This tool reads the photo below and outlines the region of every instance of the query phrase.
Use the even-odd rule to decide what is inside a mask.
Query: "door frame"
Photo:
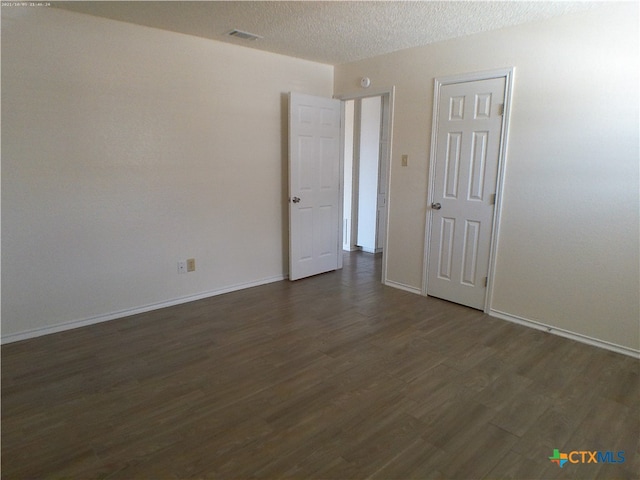
[[[361,91],[344,94],[336,95],[333,98],[341,100],[343,106],[342,111],[344,121],[344,102],[351,100],[355,100],[372,97],[388,95],[389,100],[388,109],[389,118],[387,127],[388,143],[387,160],[386,167],[387,181],[386,190],[387,194],[386,201],[386,216],[384,224],[384,247],[382,253],[382,275],[381,282],[386,285],[387,277],[387,250],[389,238],[390,187],[391,183],[391,164],[393,145],[393,134],[395,86],[387,87],[373,88]],[[341,175],[342,180],[344,176],[344,158],[342,158]],[[340,151],[344,153],[344,140]],[[355,161],[353,167],[355,172],[357,166]],[[341,188],[342,194],[344,196],[344,188]],[[352,200],[352,211],[355,206]],[[342,135],[344,135],[344,128],[342,128]],[[344,212],[342,212],[342,218],[344,218]],[[354,182],[356,179],[354,172]],[[341,219],[341,229],[343,223]],[[355,207],[358,207],[356,202]]]
[[[507,155],[508,132],[509,128],[515,72],[515,66],[492,70],[434,78],[433,114],[431,134],[430,159],[429,164],[427,206],[434,202],[435,166],[438,128],[438,115],[440,107],[440,98],[441,88],[446,85],[499,78],[505,78],[505,92],[504,105],[498,162],[495,205],[492,225],[489,257],[488,278],[483,311],[487,314],[491,309],[491,305],[496,255],[498,247],[505,170]],[[422,295],[427,296],[428,288],[429,254],[433,215],[432,209],[426,208],[426,214],[423,280]]]

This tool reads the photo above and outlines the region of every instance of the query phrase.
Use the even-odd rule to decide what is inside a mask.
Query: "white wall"
[[[380,149],[381,113],[381,97],[369,97],[361,99],[359,139],[358,188],[358,216],[357,243],[365,252],[376,253],[378,178]]]
[[[356,91],[360,77],[371,77],[373,87],[396,86],[389,219],[388,280],[395,285],[421,290],[425,233],[428,162],[432,112],[433,81],[435,77],[514,66],[516,71],[501,225],[491,308],[511,318],[539,322],[636,351],[640,349],[639,300],[639,238],[638,7],[636,2],[615,3],[590,11],[448,41],[335,67],[335,94]],[[409,167],[400,168],[400,153],[409,154]]]
[[[326,96],[332,95],[333,67],[183,35],[47,8],[11,8],[2,9],[2,332],[4,340],[54,330],[69,322],[92,322],[151,306],[282,278],[287,269],[286,172],[286,92],[293,91]],[[195,257],[197,271],[178,276],[177,261]]]

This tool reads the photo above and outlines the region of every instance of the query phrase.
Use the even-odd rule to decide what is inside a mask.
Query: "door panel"
[[[445,177],[444,182],[444,197],[451,199],[456,199],[458,194],[460,159],[461,155],[462,132],[448,132],[448,147],[446,155],[446,164],[444,173]]]
[[[468,200],[482,201],[484,194],[484,187],[486,163],[487,145],[489,134],[486,130],[481,132],[473,132],[473,148],[471,156],[470,176],[468,194]]]
[[[466,220],[465,225],[462,259],[462,268],[461,283],[472,287],[476,285],[476,273],[478,261],[478,252],[481,223],[476,221]]]
[[[438,247],[438,278],[444,280],[451,280],[452,276],[452,263],[453,245],[455,230],[455,219],[443,217],[440,220],[440,241]]]
[[[338,265],[340,218],[340,102],[336,100],[295,93],[290,93],[289,104],[289,211],[290,228],[289,279],[294,280],[336,269]]]
[[[485,281],[488,272],[495,197],[502,127],[502,112],[499,106],[504,103],[506,78],[491,79],[443,85],[440,90],[434,165],[433,203],[437,205],[431,211],[431,232],[429,240],[427,283],[427,294],[479,309],[484,309],[486,288]]]

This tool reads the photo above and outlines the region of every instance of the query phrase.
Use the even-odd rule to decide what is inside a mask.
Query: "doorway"
[[[366,93],[348,98],[342,97],[344,104],[344,192],[343,215],[343,250],[348,251],[360,250],[369,253],[384,253],[387,233],[387,198],[390,158],[391,118],[393,90]]]

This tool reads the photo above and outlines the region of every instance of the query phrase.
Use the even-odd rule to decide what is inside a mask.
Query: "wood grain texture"
[[[318,478],[324,479],[467,478],[636,478],[640,467],[639,363],[634,359],[489,317],[478,311],[380,285],[380,257],[362,253],[345,254],[345,269],[296,282],[283,281],[113,321],[2,346],[2,478],[95,478],[106,479],[157,478]],[[555,466],[548,459],[554,450],[624,450],[626,463]]]

